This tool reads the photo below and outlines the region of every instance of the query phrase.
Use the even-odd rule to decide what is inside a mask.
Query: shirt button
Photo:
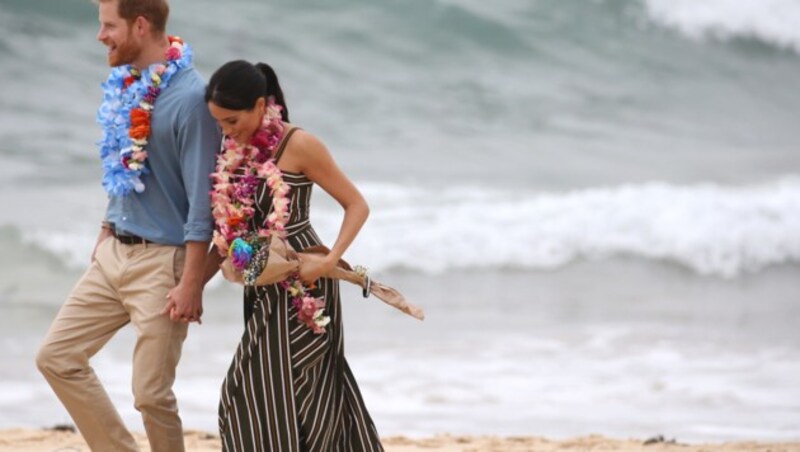
[[[123,216],[122,218],[124,221],[128,220],[126,219],[128,218]]]

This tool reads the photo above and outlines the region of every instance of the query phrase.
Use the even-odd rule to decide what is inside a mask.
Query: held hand
[[[161,314],[169,315],[172,321],[188,323],[195,321],[202,325],[201,317],[203,312],[202,301],[202,288],[186,285],[180,283],[169,292],[166,298],[168,302]]]

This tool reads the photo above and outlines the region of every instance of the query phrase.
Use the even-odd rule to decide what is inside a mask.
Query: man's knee
[[[86,360],[82,360],[80,357],[70,353],[66,350],[48,343],[44,343],[39,349],[35,359],[36,365],[40,372],[45,375],[63,375],[78,371],[83,368]]]
[[[176,408],[176,401],[172,391],[167,390],[155,391],[151,388],[138,388],[134,387],[134,405],[137,410],[141,412],[150,413],[167,411],[171,411]]]
[[[54,364],[56,361],[56,355],[52,347],[47,344],[43,344],[39,349],[36,355],[35,361],[37,367],[41,373],[45,374],[52,373],[55,366]]]

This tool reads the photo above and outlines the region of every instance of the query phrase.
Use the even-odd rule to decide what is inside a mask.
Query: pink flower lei
[[[213,186],[211,193],[212,212],[216,226],[213,236],[213,242],[222,256],[230,258],[234,268],[242,273],[245,285],[253,285],[266,264],[269,250],[269,241],[275,236],[285,240],[285,229],[289,216],[289,186],[284,181],[275,161],[275,153],[284,135],[284,128],[281,112],[282,108],[270,98],[260,127],[247,145],[240,145],[227,136],[224,140],[223,148],[218,157],[216,169],[211,175]],[[324,300],[311,296],[296,273],[281,284],[289,292],[298,314],[298,320],[307,325],[317,334],[325,332],[324,327],[330,322],[330,318],[324,315]],[[272,198],[272,208],[263,226],[251,231],[251,221],[255,211],[255,194],[262,179],[266,181]]]
[[[288,197],[289,187],[284,182],[280,171],[275,164],[274,153],[283,136],[284,127],[281,118],[281,107],[270,102],[259,129],[255,134],[248,145],[240,145],[227,136],[224,140],[223,148],[217,159],[216,171],[212,173],[213,189],[211,193],[212,211],[216,225],[213,240],[222,255],[228,253],[234,241],[238,238],[248,241],[259,239],[268,240],[273,231],[282,237],[285,233],[285,225],[288,218]],[[250,221],[255,211],[253,197],[261,178],[265,178],[272,194],[272,209],[263,228],[254,231],[250,231]]]

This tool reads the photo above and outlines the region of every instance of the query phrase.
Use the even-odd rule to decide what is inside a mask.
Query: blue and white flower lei
[[[131,64],[113,68],[107,80],[101,85],[103,90],[103,100],[97,112],[97,121],[103,128],[103,137],[98,143],[104,173],[102,183],[105,190],[112,196],[125,196],[134,191],[141,193],[145,188],[140,176],[149,172],[145,165],[138,169],[127,168],[123,165],[122,158],[132,152],[132,141],[129,136],[131,109],[140,107],[149,88],[153,86],[153,71],[162,63],[156,63],[141,71],[141,77],[125,88],[125,79],[131,76]],[[183,43],[183,50],[180,58],[167,61],[158,86],[162,90],[167,88],[172,76],[184,68],[191,67],[193,54],[189,43]]]

